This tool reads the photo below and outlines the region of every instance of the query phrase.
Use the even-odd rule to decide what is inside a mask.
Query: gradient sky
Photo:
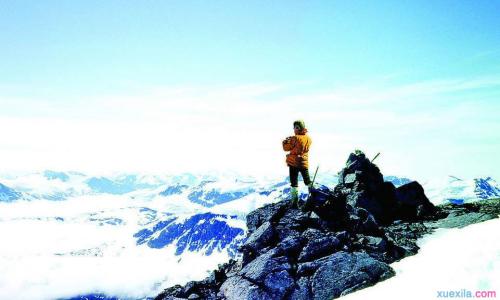
[[[272,1],[66,1],[0,1],[0,165],[3,170],[73,169],[87,171],[137,171],[160,172],[223,170],[229,169],[249,173],[287,173],[280,139],[293,133],[291,124],[296,117],[304,119],[312,137],[311,166],[321,165],[322,170],[340,170],[351,150],[359,147],[370,156],[383,152],[377,161],[383,173],[418,178],[453,175],[469,178],[490,175],[500,180],[500,125],[498,116],[500,107],[500,1]]]

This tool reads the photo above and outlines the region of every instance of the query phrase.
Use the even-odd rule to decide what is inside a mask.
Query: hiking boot
[[[292,208],[298,208],[298,191],[297,187],[293,187],[292,186],[290,194],[291,193]]]

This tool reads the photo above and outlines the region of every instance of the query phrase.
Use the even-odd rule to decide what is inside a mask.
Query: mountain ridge
[[[154,299],[160,300],[171,299],[244,299],[248,300],[267,299],[330,299],[342,296],[370,286],[395,275],[393,270],[388,264],[418,252],[417,239],[426,234],[432,233],[436,228],[465,226],[498,217],[500,206],[498,200],[460,205],[450,204],[435,206],[428,200],[421,185],[413,180],[396,188],[391,182],[385,182],[377,166],[373,164],[361,153],[352,153],[346,163],[346,167],[341,171],[338,185],[328,191],[314,189],[308,202],[304,204],[309,212],[304,212],[292,207],[290,201],[281,201],[261,207],[247,215],[248,236],[240,249],[242,257],[222,265],[203,281],[192,281],[183,286],[179,285],[166,289]]]
[[[66,172],[47,170],[18,177],[0,178],[0,182],[4,187],[4,196],[0,193],[0,201],[32,200],[47,200],[60,201],[79,196],[104,194],[149,198],[160,196],[166,197],[183,194],[192,202],[209,207],[236,200],[252,194],[256,194],[269,196],[274,193],[274,198],[279,194],[287,193],[288,178],[268,180],[259,180],[245,176],[233,178],[225,176],[185,174],[166,176],[157,176],[141,174],[125,173],[114,176],[103,176],[87,175],[80,172],[70,171]],[[486,199],[500,196],[500,186],[491,176],[469,179],[463,179],[453,176],[449,176],[439,180],[429,181],[422,184],[432,202],[436,204],[444,202],[468,202]],[[329,186],[334,186],[338,180],[338,174],[323,174],[319,172],[317,182]],[[390,175],[384,176],[384,180],[392,182],[396,187],[410,182],[411,178]],[[8,187],[10,196],[6,196],[6,187]]]

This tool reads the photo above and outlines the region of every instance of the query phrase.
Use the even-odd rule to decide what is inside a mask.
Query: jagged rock
[[[386,251],[387,249],[388,244],[386,240],[380,237],[368,236],[366,236],[361,239],[363,239],[362,243],[372,250],[374,250],[382,252]]]
[[[376,193],[376,198],[379,199],[386,210],[385,213],[387,219],[392,220],[394,216],[396,209],[396,188],[392,182],[383,182],[379,187]]]
[[[181,295],[184,288],[180,285],[176,285],[166,289],[160,294],[156,297],[155,296],[155,300],[160,300],[167,299],[169,300],[178,298],[177,296]]]
[[[246,279],[240,276],[234,276],[227,279],[222,285],[220,289],[220,296],[228,300],[274,300],[271,296],[256,285],[252,283]]]
[[[332,253],[340,249],[341,244],[339,240],[334,236],[328,236],[309,241],[300,254],[298,258],[299,262],[309,261]]]
[[[377,199],[374,195],[370,195],[367,191],[360,191],[351,193],[347,196],[347,202],[352,206],[357,208],[361,208],[369,212],[374,218],[382,223],[387,223],[390,221],[385,214],[386,210],[382,202]]]
[[[279,251],[271,250],[257,258],[242,268],[234,278],[245,280],[245,283],[241,284],[235,283],[234,279],[228,280],[222,285],[221,290],[226,298],[231,299],[252,299],[256,294],[260,297],[270,297],[270,299],[281,299],[291,289],[294,284],[294,280],[289,273],[291,266],[286,256],[275,257]],[[237,292],[231,291],[232,288],[237,288],[242,290]],[[232,297],[240,297],[238,298],[230,298]]]
[[[321,238],[324,236],[324,232],[318,229],[314,228],[307,228],[301,235],[302,237],[308,240],[313,240]]]
[[[347,174],[344,179],[343,181],[346,186],[353,186],[355,181],[359,180],[360,179],[361,171],[355,171],[355,173]]]
[[[268,221],[270,222],[274,221],[282,215],[287,209],[290,205],[289,201],[282,201],[277,203],[271,204],[255,210],[249,213],[246,218],[247,228],[249,233],[252,233],[254,231],[264,223]]]
[[[378,224],[373,215],[366,210],[362,208],[357,208],[356,210],[355,208],[355,213],[359,220],[357,232],[358,230],[358,232],[370,235],[381,236],[383,232],[380,228]]]
[[[274,272],[265,277],[264,285],[266,289],[272,295],[273,299],[282,299],[289,291],[295,283],[288,271],[284,270],[278,272]]]
[[[256,251],[270,244],[275,234],[275,230],[269,221],[266,221],[251,234],[246,241],[241,247],[244,249],[250,249]]]
[[[228,271],[224,269],[230,264],[225,264],[221,266],[219,266],[219,269],[212,271],[209,276],[205,280],[207,285],[208,284],[217,285],[222,283],[227,277],[226,276],[226,271]],[[233,259],[230,263],[235,262]]]
[[[300,236],[288,236],[290,237],[286,237],[283,241],[279,243],[278,247],[285,255],[290,256],[297,256],[300,252],[303,244],[305,240],[306,239]]]
[[[360,152],[358,153],[351,153],[346,163],[346,167],[341,172],[344,177],[342,181],[339,180],[339,185],[340,183],[344,184],[348,187],[352,187],[357,188],[361,187],[358,183],[362,183],[363,186],[371,191],[375,189],[384,182],[383,177],[378,167],[367,159],[364,153]]]
[[[298,266],[297,271],[297,275],[301,277],[305,276],[309,276],[313,275],[318,268],[326,262],[329,258],[330,257],[325,257],[309,262],[299,263]]]
[[[182,293],[188,295],[193,292],[193,290],[197,289],[197,287],[198,283],[195,281],[189,281],[185,286]]]
[[[342,193],[340,189],[336,187],[334,191],[316,190],[311,190],[311,196],[314,201],[310,201],[305,209],[312,211],[320,218],[321,223],[318,223],[324,228],[328,228],[333,229],[342,226],[342,221],[346,218],[347,214],[346,205],[346,195]]]
[[[284,214],[278,222],[277,225],[280,225],[299,230],[305,228],[309,221],[309,217],[308,214],[300,210],[296,210],[288,209]]]
[[[350,236],[348,232],[346,231],[343,231],[335,233],[336,238],[339,239],[340,242],[345,244],[349,240]]]
[[[284,212],[283,216],[277,222],[275,227],[277,232],[278,238],[282,240],[289,236],[295,236],[300,235],[300,231],[307,227],[310,221],[308,214],[296,209],[289,209]]]
[[[384,263],[378,261],[372,258],[368,254],[358,252],[354,253],[339,252],[330,256],[328,260],[316,271],[312,278],[312,287],[313,299],[318,300],[329,300],[341,296],[345,290],[351,289],[350,291],[371,285],[383,278],[387,278],[391,277],[395,274],[391,267]]]
[[[283,270],[287,271],[291,269],[291,267],[288,261],[288,258],[284,256],[278,257],[273,256],[277,254],[277,250],[271,250],[266,253],[261,255],[245,266],[244,265],[243,269],[237,274],[255,282],[263,283],[263,282],[267,276],[274,272],[278,272]]]
[[[414,220],[421,219],[425,216],[434,213],[434,207],[426,197],[422,187],[416,182],[411,182],[396,189],[392,183],[383,181],[383,176],[377,166],[369,161],[362,152],[357,153],[351,153],[344,169],[340,172],[342,179],[339,179],[339,184],[334,188],[344,195],[348,204],[353,207],[366,209],[373,216],[377,223],[387,225],[396,219],[405,220]]]
[[[421,186],[415,182],[411,182],[396,189],[392,183],[383,181],[383,177],[378,167],[370,162],[360,151],[350,154],[346,167],[339,173],[339,183],[332,191],[325,187],[311,192],[309,213],[291,207],[289,200],[267,205],[254,211],[247,216],[248,238],[240,249],[243,255],[241,259],[221,265],[204,280],[166,289],[155,299],[184,299],[198,296],[202,299],[216,300],[299,299],[332,299],[371,285],[395,274],[388,264],[418,251],[417,239],[439,227],[458,227],[497,217],[500,212],[500,201],[485,205],[474,204],[459,206],[450,205],[435,207],[429,202]]]
[[[311,299],[312,297],[310,285],[310,278],[308,277],[302,277],[296,282],[296,286],[289,296],[289,300],[298,300]]]
[[[424,216],[432,213],[436,210],[434,206],[425,195],[423,188],[418,182],[414,181],[401,186],[396,189],[397,209],[396,218],[404,220],[413,220],[420,219]]]

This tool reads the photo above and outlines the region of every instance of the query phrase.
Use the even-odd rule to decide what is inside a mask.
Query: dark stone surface
[[[423,188],[418,182],[414,181],[407,184],[401,186],[397,188],[395,194],[397,202],[397,209],[395,218],[403,220],[418,220],[427,215],[433,214],[435,210],[434,206],[425,195]]]
[[[391,277],[395,274],[391,267],[370,257],[370,256],[364,253],[355,252],[353,253],[340,252],[332,255],[320,266],[313,276],[311,286],[313,295],[312,299],[319,300],[329,300],[343,295],[346,290],[353,291],[368,286],[372,285],[381,279],[385,279]]]
[[[301,262],[309,261],[325,256],[334,252],[340,249],[341,244],[339,240],[334,236],[326,236],[318,239],[310,240],[303,249],[298,257],[298,261]]]
[[[275,235],[275,231],[273,227],[269,221],[267,221],[263,224],[253,232],[250,235],[242,246],[244,248],[252,250],[257,250],[263,248],[268,245],[272,243],[272,240]]]
[[[249,213],[246,218],[247,222],[247,228],[249,233],[251,233],[261,226],[264,222],[269,221],[273,221],[280,217],[286,210],[288,203],[284,201],[268,205],[265,206]]]

